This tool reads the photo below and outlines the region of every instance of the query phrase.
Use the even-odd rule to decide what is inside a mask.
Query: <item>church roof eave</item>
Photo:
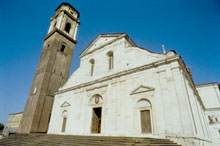
[[[185,73],[187,80],[188,78],[189,83],[192,87],[192,89],[195,89],[193,91],[196,96],[196,98],[197,98],[199,102],[202,107],[203,111],[204,110],[206,109],[204,103],[202,101],[197,89],[196,90],[196,86],[194,82],[190,76],[188,71],[187,70],[186,64],[185,63],[181,56],[179,54],[180,60],[179,58],[179,62],[182,66],[182,68]]]
[[[206,86],[210,86],[213,85],[211,86],[216,85],[219,87],[220,86],[218,82],[212,82],[210,83],[197,84],[196,86],[197,88]]]

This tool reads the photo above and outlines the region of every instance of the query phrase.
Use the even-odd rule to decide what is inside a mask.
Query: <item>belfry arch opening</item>
[[[69,33],[71,28],[71,25],[68,21],[65,26],[65,29],[64,30],[68,33]]]
[[[62,45],[60,51],[63,52],[64,52],[65,48],[65,45]]]

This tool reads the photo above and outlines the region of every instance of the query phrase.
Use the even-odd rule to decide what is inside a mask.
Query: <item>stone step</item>
[[[0,145],[3,146],[11,145],[10,146],[14,145],[25,146],[181,146],[173,142],[168,139],[154,138],[131,137],[121,137],[101,136],[83,136],[63,135],[59,135],[39,134],[15,134],[17,135],[12,135],[8,137],[1,140],[0,141]]]

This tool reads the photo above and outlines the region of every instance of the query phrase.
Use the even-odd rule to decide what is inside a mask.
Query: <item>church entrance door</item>
[[[101,133],[101,123],[102,109],[101,107],[97,108],[93,108],[92,119],[92,123],[91,132],[94,133]]]
[[[140,110],[141,118],[141,125],[142,133],[152,133],[151,124],[150,110],[142,110],[141,112]]]

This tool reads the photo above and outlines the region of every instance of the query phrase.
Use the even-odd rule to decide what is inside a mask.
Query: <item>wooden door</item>
[[[101,131],[101,108],[95,108],[93,109],[92,118],[92,123],[91,132],[94,133],[100,133]]]
[[[141,112],[141,125],[142,133],[152,133],[151,123],[150,110],[144,110],[142,111]]]
[[[92,120],[92,127],[91,132],[94,133],[98,133],[98,117],[93,109]]]
[[[67,119],[65,116],[63,119],[62,130],[62,132],[65,132],[66,127],[66,123]]]
[[[101,117],[99,117],[98,120],[98,133],[102,132],[101,131]]]

